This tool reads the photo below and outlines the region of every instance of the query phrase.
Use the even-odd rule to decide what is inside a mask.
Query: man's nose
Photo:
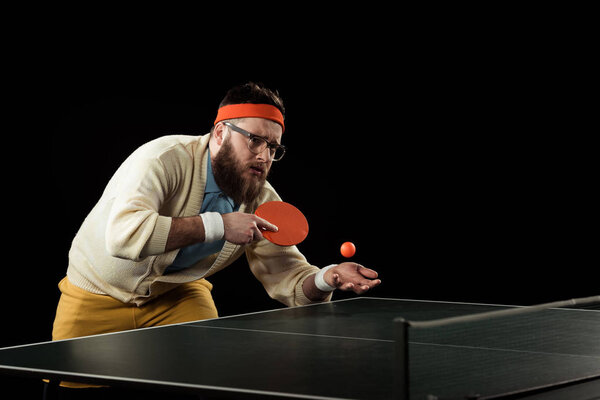
[[[270,147],[265,147],[265,149],[257,154],[256,156],[257,160],[259,160],[263,162],[268,162],[272,161],[271,152],[269,148]]]

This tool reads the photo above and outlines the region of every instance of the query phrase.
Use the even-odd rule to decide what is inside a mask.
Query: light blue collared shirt
[[[205,192],[201,208],[200,213],[211,212],[218,212],[223,214],[239,210],[239,206],[234,203],[233,199],[224,194],[215,181],[212,169],[210,153],[209,152],[207,164],[207,179],[205,188]],[[165,274],[175,272],[190,267],[200,260],[221,250],[225,242],[225,239],[209,243],[197,243],[181,248],[172,264],[166,269]]]

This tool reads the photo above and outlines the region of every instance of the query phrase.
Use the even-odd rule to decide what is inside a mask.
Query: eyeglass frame
[[[287,147],[283,145],[269,142],[268,140],[258,135],[254,134],[227,121],[226,120],[223,124],[233,130],[247,137],[248,139],[248,149],[254,154],[259,154],[267,148],[271,150],[275,150],[272,156],[270,151],[269,152],[270,157],[272,162],[280,161],[283,157],[287,151]],[[261,151],[257,153],[253,151],[250,147],[250,142],[255,138],[261,140],[266,143],[266,147]],[[281,149],[283,152],[281,156],[277,159],[273,158],[277,150],[277,149]]]

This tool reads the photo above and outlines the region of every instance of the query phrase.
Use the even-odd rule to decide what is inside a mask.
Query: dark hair
[[[252,82],[249,82],[245,84],[231,88],[226,94],[219,106],[219,108],[225,106],[225,105],[249,103],[254,104],[269,104],[278,107],[285,119],[285,109],[281,98],[277,90],[273,91],[260,84]]]

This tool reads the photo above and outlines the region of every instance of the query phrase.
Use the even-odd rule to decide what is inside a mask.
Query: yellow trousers
[[[90,293],[74,285],[65,277],[59,284],[61,295],[58,305],[53,327],[52,339],[57,340],[148,327],[193,321],[219,317],[211,294],[212,284],[203,279],[183,284],[151,301],[139,307],[134,304],[123,303],[109,296]],[[82,385],[63,381],[60,386],[75,387],[93,387],[90,385]]]

